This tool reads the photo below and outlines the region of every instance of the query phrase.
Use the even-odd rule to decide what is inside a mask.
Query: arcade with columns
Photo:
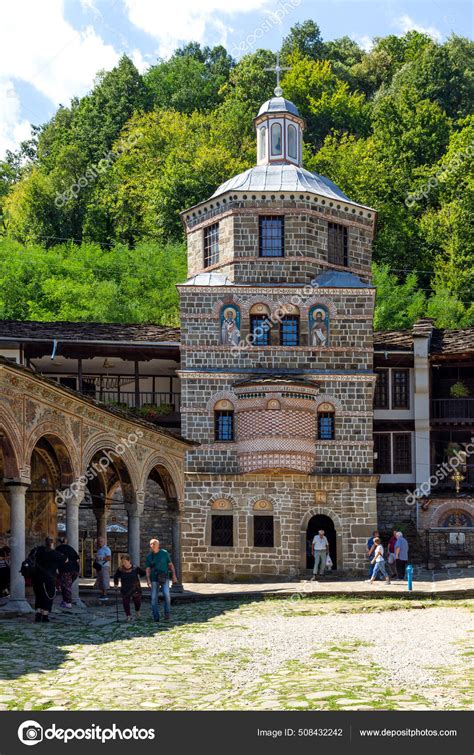
[[[93,520],[93,536],[107,536],[110,519],[118,521],[115,527],[128,534],[121,551],[129,551],[135,563],[143,561],[149,539],[158,536],[172,551],[179,580],[181,576],[180,540],[183,499],[183,469],[185,452],[190,444],[177,435],[116,409],[106,408],[88,398],[54,383],[20,366],[1,362],[0,367],[0,481],[0,533],[11,549],[11,581],[9,602],[0,610],[17,611],[31,610],[25,595],[25,582],[20,573],[20,567],[29,549],[61,531],[65,532],[71,545],[79,552],[83,551],[80,535]],[[165,537],[158,530],[159,520],[167,522]],[[150,506],[162,512],[160,519],[148,512]],[[74,598],[78,600],[78,584],[76,580]]]

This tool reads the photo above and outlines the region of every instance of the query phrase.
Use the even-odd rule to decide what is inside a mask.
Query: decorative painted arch
[[[149,477],[153,470],[161,467],[164,471],[163,479],[164,491],[167,497],[176,499],[182,502],[184,498],[184,479],[182,470],[174,461],[165,457],[159,453],[151,453],[143,463],[141,474],[139,489],[144,490]]]
[[[234,510],[237,508],[237,504],[233,496],[225,493],[219,494],[221,495],[216,494],[210,497],[208,502],[210,510]],[[217,505],[220,501],[225,501],[231,505],[226,509]]]
[[[139,489],[140,474],[137,460],[132,453],[130,449],[125,447],[124,452],[116,455],[115,449],[125,445],[117,442],[117,436],[101,434],[91,438],[84,448],[82,456],[82,467],[81,474],[85,475],[90,464],[94,456],[99,452],[103,452],[106,459],[106,453],[115,452],[112,456],[112,461],[117,458],[122,462],[128,474],[134,492]]]
[[[340,400],[328,394],[320,394],[316,396],[316,407],[317,411],[321,404],[327,403],[332,404],[337,413],[342,411],[342,405]]]
[[[20,441],[21,435],[21,431],[14,419],[3,408],[0,412],[0,449],[3,455],[4,471],[5,478],[12,479],[20,479],[21,474],[20,470],[22,455],[22,450]]]
[[[277,503],[274,497],[263,494],[252,497],[249,501],[249,509],[252,511],[256,510],[256,509],[256,505],[261,502],[266,502],[270,504],[271,508],[265,509],[269,511],[275,511],[277,507]],[[257,509],[258,510],[266,510],[262,509]]]
[[[56,456],[60,471],[60,485],[66,487],[71,484],[80,476],[80,467],[79,460],[75,451],[75,442],[73,438],[64,432],[64,428],[51,421],[48,421],[37,425],[27,440],[25,451],[25,464],[31,467],[31,458],[36,445],[43,437],[52,447]]]
[[[450,512],[457,511],[463,511],[473,522],[474,518],[474,506],[471,506],[465,502],[457,502],[455,499],[439,506],[433,508],[429,519],[428,528],[442,527],[447,516]]]
[[[257,296],[250,297],[246,300],[242,302],[241,307],[241,311],[242,315],[248,317],[251,309],[254,305],[262,304],[268,307],[271,313],[275,307],[275,302],[269,298],[263,295],[255,295]]]
[[[240,297],[236,296],[232,296],[230,297],[226,297],[222,299],[217,300],[214,304],[212,310],[213,315],[218,318],[223,308],[227,306],[234,306],[238,308],[242,308],[242,301]]]
[[[334,303],[331,299],[322,296],[318,297],[315,296],[307,299],[301,307],[302,315],[304,316],[308,316],[311,309],[317,306],[324,307],[327,311],[330,318],[337,317],[337,309]]]
[[[224,390],[213,394],[208,401],[206,405],[207,411],[212,411],[215,405],[218,401],[225,400],[231,401],[235,405],[237,398],[234,392]]]

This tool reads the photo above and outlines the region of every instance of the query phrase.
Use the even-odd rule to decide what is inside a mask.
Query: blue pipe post
[[[411,565],[407,565],[406,569],[407,579],[407,585],[408,591],[412,591],[413,585],[413,566]]]

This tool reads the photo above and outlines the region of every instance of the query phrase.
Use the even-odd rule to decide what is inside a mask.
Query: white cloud
[[[20,101],[12,81],[6,78],[0,78],[0,157],[3,156],[7,149],[14,151],[18,146],[20,142],[30,137],[31,128],[29,121],[21,118],[20,111]]]
[[[367,35],[357,35],[355,34],[350,36],[365,52],[369,52],[373,47],[373,39]]]
[[[31,84],[55,104],[67,104],[72,96],[84,94],[92,85],[95,74],[102,68],[111,69],[120,57],[112,46],[105,44],[91,26],[79,32],[65,20],[63,15],[64,5],[63,0],[48,0],[47,13],[43,3],[26,0],[17,0],[11,3],[0,3],[0,77],[20,79]]]
[[[169,56],[181,43],[193,40],[203,44],[210,36],[215,44],[226,44],[228,35],[232,30],[228,19],[238,14],[262,10],[274,5],[270,0],[176,0],[172,3],[162,2],[150,2],[150,0],[124,0],[130,22],[157,40],[159,45],[159,54],[164,57]]]
[[[410,31],[417,31],[427,35],[437,42],[441,42],[443,37],[442,33],[434,26],[423,26],[414,22],[412,18],[406,14],[396,19],[395,24],[404,34]]]
[[[139,49],[134,49],[130,56],[132,61],[136,67],[138,71],[142,74],[144,73],[146,69],[150,67],[151,63],[147,62],[147,61],[143,56]]]

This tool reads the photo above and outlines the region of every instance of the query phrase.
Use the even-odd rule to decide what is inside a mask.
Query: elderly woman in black
[[[36,549],[35,556],[35,567],[33,579],[33,586],[35,597],[36,622],[49,622],[48,614],[52,611],[52,606],[56,591],[56,576],[59,568],[67,562],[67,557],[54,549],[54,542],[53,538],[47,537],[44,546],[40,546]]]

